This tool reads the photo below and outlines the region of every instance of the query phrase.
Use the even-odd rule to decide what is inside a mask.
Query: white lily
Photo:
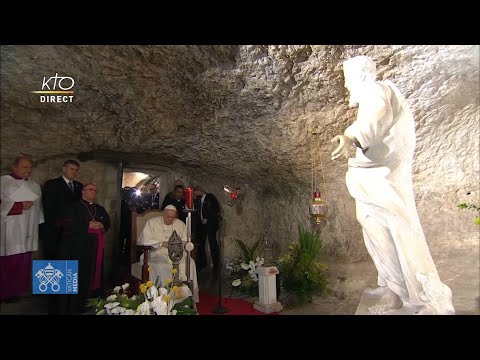
[[[152,309],[156,315],[167,315],[168,313],[168,307],[166,302],[164,301],[159,297],[158,297],[154,299],[151,304],[152,305]]]
[[[116,293],[119,293],[122,288],[120,286],[116,286],[113,291]]]
[[[114,302],[112,303],[108,303],[104,305],[104,307],[106,310],[108,315],[110,315],[112,310],[113,309],[119,305],[121,304],[118,302]]]
[[[126,284],[122,285],[122,288],[124,292],[129,288],[129,283],[124,283]]]
[[[147,299],[151,300],[155,300],[158,296],[158,290],[156,286],[153,286],[147,289],[146,295]]]
[[[150,313],[150,304],[147,299],[146,301],[140,304],[137,308],[137,314],[142,315],[149,315]]]
[[[116,307],[111,310],[112,315],[113,314],[120,314],[126,311],[126,308],[119,306]]]
[[[160,296],[164,297],[163,296],[168,294],[168,290],[162,287],[162,288],[159,289]]]

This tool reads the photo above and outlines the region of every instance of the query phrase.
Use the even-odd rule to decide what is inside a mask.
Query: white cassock
[[[404,303],[426,313],[443,314],[454,314],[452,303],[451,290],[441,282],[429,250],[416,209],[412,179],[412,167],[415,144],[415,122],[409,106],[394,84],[388,81],[377,83],[377,88],[366,94],[360,103],[356,121],[346,129],[345,135],[356,137],[364,150],[357,148],[356,157],[348,160],[349,169],[346,175],[346,182],[349,192],[356,200],[356,216],[362,227],[366,247],[378,271],[378,286],[387,286],[399,296]],[[384,114],[379,120],[375,114]],[[375,111],[383,108],[387,112]]]
[[[174,230],[175,230],[183,242],[187,242],[187,227],[180,219],[174,219],[171,225],[164,224],[163,217],[159,216],[148,220],[143,229],[137,242],[138,245],[152,246],[156,249],[149,252],[149,259],[148,263],[152,270],[150,273],[150,279],[155,283],[157,279],[163,284],[166,278],[172,278],[172,272],[173,267],[168,255],[168,249],[161,246],[162,242],[168,241]],[[199,302],[197,275],[195,261],[191,257],[190,262],[190,277],[193,283],[194,292],[193,297],[195,302]],[[184,251],[182,259],[179,265],[179,274],[180,280],[187,281],[186,272],[187,251]],[[140,263],[143,263],[143,253],[140,258]]]
[[[0,231],[1,235],[0,248],[0,256],[6,256],[31,252],[38,250],[38,236],[39,229],[38,225],[44,222],[43,212],[41,202],[41,189],[39,185],[33,181],[29,180],[18,180],[9,175],[0,176],[1,194],[0,214],[1,222]],[[22,214],[7,216],[15,202],[25,201],[29,200],[28,196],[35,196],[32,207],[27,210],[22,210]],[[27,196],[26,198],[19,198],[22,196]]]

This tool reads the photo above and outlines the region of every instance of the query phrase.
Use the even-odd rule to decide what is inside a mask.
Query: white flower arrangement
[[[230,270],[230,274],[234,280],[232,282],[232,286],[241,290],[249,295],[258,295],[258,276],[256,272],[257,268],[264,264],[264,258],[256,257],[255,261],[252,260],[247,263],[241,260],[235,259],[227,262],[226,267],[227,270]]]
[[[176,286],[171,286],[172,280],[167,278],[165,281],[166,287],[155,286],[152,281],[140,285],[140,295],[129,296],[129,284],[127,283],[121,286],[117,286],[113,289],[113,293],[105,299],[98,298],[90,300],[90,306],[95,307],[96,315],[178,315],[176,314],[189,315],[196,314],[196,310],[193,309],[193,301],[191,297],[182,297],[180,288]],[[176,270],[174,269],[171,274],[175,275]]]

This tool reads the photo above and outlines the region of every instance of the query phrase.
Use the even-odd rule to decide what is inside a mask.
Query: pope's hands
[[[332,155],[332,160],[335,160],[341,156],[343,156],[348,159],[349,157],[350,159],[350,154],[355,145],[354,144],[354,139],[350,137],[343,135],[336,135],[331,141],[332,143],[337,142],[339,143],[338,147],[332,152],[331,157]]]
[[[32,201],[23,201],[22,204],[23,209],[26,210],[30,209],[32,207],[33,203]]]

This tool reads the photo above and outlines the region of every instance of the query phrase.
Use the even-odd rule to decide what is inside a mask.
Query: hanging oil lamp
[[[317,130],[313,130],[312,134],[314,138],[312,142],[312,188],[313,198],[310,203],[309,208],[309,213],[311,217],[315,219],[316,224],[320,224],[326,217],[327,213],[327,204],[323,198],[321,197],[321,193],[318,189],[317,184],[317,170],[316,151],[319,146],[317,136]],[[323,165],[322,168],[322,177],[324,188],[325,190],[325,182],[323,176]]]
[[[327,213],[327,205],[324,199],[321,198],[321,194],[320,191],[317,191],[313,192],[313,198],[310,204],[309,209],[309,213],[314,220],[315,218],[316,224],[320,224],[326,217]]]

